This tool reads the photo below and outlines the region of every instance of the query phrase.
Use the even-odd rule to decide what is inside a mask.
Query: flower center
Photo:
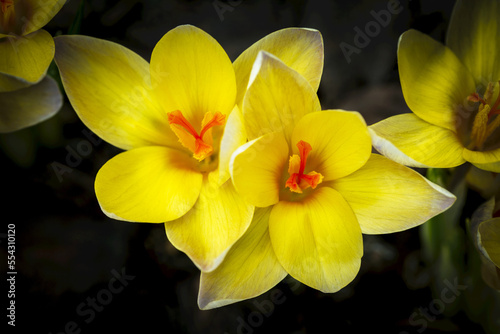
[[[493,95],[495,88],[498,83],[491,83],[490,81],[482,98],[476,93],[469,95],[467,99],[472,102],[478,102],[480,103],[477,114],[474,120],[472,130],[471,137],[472,141],[469,148],[473,148],[475,147],[481,150],[486,140],[500,125],[500,102],[500,93],[493,103]]]
[[[9,23],[11,16],[13,19],[14,7],[14,1],[12,0],[0,0],[0,7],[1,11],[0,18],[0,23],[3,28],[6,29]]]
[[[286,182],[285,187],[287,187],[293,192],[298,193],[302,193],[303,190],[309,188],[315,189],[318,184],[322,182],[323,176],[319,173],[313,171],[306,174],[304,174],[305,167],[308,155],[312,149],[311,145],[306,142],[301,140],[297,144],[299,151],[299,155],[294,154],[290,157],[289,162],[289,167],[288,172],[290,176]]]
[[[226,116],[219,112],[213,114],[209,112],[204,115],[201,126],[201,130],[199,134],[184,116],[183,116],[181,111],[177,110],[168,113],[168,120],[171,128],[177,136],[181,144],[192,152],[195,159],[202,161],[213,153],[213,141],[211,128],[215,126],[224,124],[225,117]]]

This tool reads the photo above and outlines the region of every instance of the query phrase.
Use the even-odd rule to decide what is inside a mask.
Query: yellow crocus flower
[[[347,285],[358,273],[363,253],[362,233],[371,234],[389,233],[404,230],[420,224],[451,206],[456,199],[452,194],[429,181],[416,172],[379,155],[371,153],[371,141],[367,126],[359,113],[340,110],[322,110],[315,91],[302,76],[269,53],[260,52],[251,73],[248,90],[243,101],[243,114],[246,132],[250,141],[237,149],[231,159],[231,175],[235,188],[249,203],[257,207],[250,227],[240,240],[230,249],[221,265],[211,272],[202,274],[198,304],[203,309],[209,309],[260,295],[274,286],[288,274],[307,285],[324,292],[335,292]]]
[[[481,272],[484,280],[491,287],[500,291],[500,202],[496,202],[494,196],[478,208],[472,216],[469,225],[469,230],[474,244],[479,252],[482,264]]]
[[[104,213],[115,219],[138,222],[165,223],[166,234],[173,245],[187,254],[202,271],[212,271],[222,260],[227,251],[246,230],[254,214],[254,207],[243,200],[236,192],[230,179],[229,160],[234,150],[246,141],[241,113],[238,107],[238,97],[243,95],[254,58],[260,49],[274,50],[286,62],[312,80],[311,84],[319,85],[323,61],[323,44],[319,32],[307,29],[287,29],[271,34],[248,49],[232,64],[222,47],[209,35],[196,27],[185,25],[171,30],[158,42],[153,51],[150,64],[135,53],[115,43],[84,36],[61,36],[56,38],[56,60],[67,95],[78,115],[89,128],[106,141],[126,151],[109,160],[98,172],[95,183],[96,196]]]
[[[416,30],[409,30],[400,37],[398,48],[398,60],[401,85],[406,102],[413,113],[394,116],[373,125],[370,128],[374,145],[381,153],[394,160],[408,166],[446,168],[455,167],[468,162],[483,170],[500,172],[500,98],[499,91],[500,69],[500,44],[498,37],[500,30],[500,2],[488,0],[459,0],[455,5],[448,31],[445,45]]]
[[[64,0],[0,0],[0,132],[9,132],[21,129],[38,123],[50,117],[59,110],[62,104],[62,97],[56,82],[52,79],[45,76],[48,68],[54,56],[54,42],[51,35],[41,28],[50,21],[61,8],[65,2]]]

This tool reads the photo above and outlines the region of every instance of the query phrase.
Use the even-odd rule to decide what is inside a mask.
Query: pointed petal
[[[500,80],[500,62],[497,58],[500,53],[500,42],[497,37],[500,33],[500,24],[498,20],[500,16],[500,4],[496,1],[487,0],[469,1],[464,1],[460,0],[455,3],[448,30],[446,43],[450,48],[470,71],[478,83],[483,83],[494,82]]]
[[[241,146],[246,143],[247,137],[243,118],[240,110],[235,105],[235,107],[229,116],[227,120],[221,140],[219,156],[219,184],[226,182],[230,177],[230,162],[232,154]]]
[[[281,264],[290,275],[305,284],[323,292],[336,292],[352,281],[359,271],[363,248],[361,231],[355,215],[349,205],[336,190],[328,187],[322,187],[317,189],[301,202],[289,202],[281,201],[274,206],[270,216],[269,229],[272,245]]]
[[[464,159],[470,162],[480,169],[497,173],[500,173],[500,147],[494,150],[481,152],[482,151],[473,151],[468,149],[464,149],[463,154]]]
[[[166,112],[160,108],[156,101],[152,97],[148,63],[135,53],[115,43],[90,37],[73,35],[55,37],[56,51],[55,59],[59,69],[65,90],[72,105],[83,123],[99,136],[111,144],[123,149],[152,145],[167,145],[175,148],[180,146],[177,138],[169,127]]]
[[[289,156],[289,150],[286,141],[281,133],[269,133],[247,143],[236,150],[232,157],[230,164],[231,176],[236,189],[245,200],[258,207],[264,207],[275,204],[279,201],[279,195],[282,178]]]
[[[473,213],[469,222],[468,227],[470,234],[472,237],[472,241],[475,247],[477,247],[483,256],[488,256],[484,252],[484,248],[482,248],[480,244],[480,240],[478,231],[479,229],[479,225],[483,222],[487,220],[492,219],[495,208],[495,199],[492,197],[487,201],[480,205]]]
[[[193,162],[190,156],[180,151],[158,146],[149,146],[124,152],[112,158],[100,169],[96,177],[95,184],[96,195],[103,212],[112,218],[129,221],[159,223],[179,218],[191,209],[199,196],[202,185],[202,174],[193,170],[189,164]]]
[[[189,122],[195,127],[200,125],[205,113],[210,112],[220,112],[226,115],[230,113],[235,104],[236,90],[236,82],[232,63],[222,47],[209,35],[200,29],[190,25],[183,25],[169,31],[156,45],[151,56],[151,75],[153,86],[157,97],[166,113],[179,109]]]
[[[500,270],[497,262],[496,266],[493,262],[488,252],[482,244],[482,235],[478,230],[483,223],[488,222],[487,224],[495,223],[498,225],[500,218],[492,218],[495,210],[495,198],[492,198],[478,207],[474,212],[467,226],[474,245],[478,250],[480,255],[482,264],[481,273],[483,278],[488,285],[495,289],[500,290]],[[487,243],[491,242],[495,243],[495,240],[490,239]],[[486,226],[487,230],[493,226]],[[486,241],[490,238],[485,235]],[[496,242],[498,242],[498,230],[497,235]],[[490,222],[492,220],[495,222]]]
[[[272,33],[259,40],[243,52],[233,63],[236,75],[238,89],[237,104],[241,106],[242,101],[247,88],[249,79],[253,64],[260,50],[265,51],[279,58],[282,62],[302,75],[311,85],[316,92],[319,86],[323,69],[324,52],[323,41],[322,37],[319,31],[313,29],[297,28],[287,28]]]
[[[422,119],[432,124],[454,131],[456,127],[456,116],[458,108],[469,105],[466,98],[476,90],[474,79],[467,69],[450,49],[426,35],[415,30],[409,30],[400,37],[398,48],[398,59],[400,79],[405,100],[411,110]]]
[[[66,0],[46,0],[42,2],[38,0],[25,0],[25,10],[23,26],[23,34],[28,34],[41,28],[47,24],[60,10],[64,4],[65,4]]]
[[[26,85],[37,83],[44,77],[49,66],[54,56],[54,42],[51,35],[44,30],[40,30],[29,35],[22,37],[9,37],[0,39],[0,54],[2,57],[0,64],[0,91],[11,91]],[[13,77],[18,80],[12,82],[13,79],[9,80],[9,77]]]
[[[301,140],[305,141],[311,145],[312,149],[307,159],[308,170],[315,171],[322,174],[324,178],[323,182],[343,177],[355,171],[365,164],[371,153],[371,139],[365,121],[359,113],[339,110],[329,110],[307,114],[298,122],[293,131],[291,144],[294,145]]]
[[[253,220],[247,231],[229,251],[224,260],[215,270],[209,273],[202,272],[200,282],[200,289],[198,299],[198,305],[202,310],[216,308],[242,300],[253,298],[269,290],[283,279],[287,274],[277,259],[271,244],[268,228],[269,222],[269,217],[272,207],[256,209]]]
[[[46,0],[42,1],[36,0],[24,0],[20,1],[14,1],[14,26],[9,26],[7,30],[0,25],[0,38],[10,34],[14,34],[19,36],[26,35],[38,30],[44,26],[57,14],[67,0]]]
[[[500,218],[494,218],[483,222],[479,226],[478,231],[479,241],[482,246],[486,252],[490,260],[500,269]]]
[[[369,127],[373,145],[380,153],[397,162],[408,166],[419,167],[425,167],[448,168],[457,166],[465,162],[463,155],[464,147],[455,134],[451,131],[428,123],[413,114],[402,114],[387,118]]]
[[[431,182],[410,168],[405,167],[382,156],[373,153],[366,165],[349,176],[336,180],[332,184],[333,188],[340,192],[354,211],[364,234],[371,234],[392,233],[408,229],[423,223],[432,217],[448,209],[456,200],[455,196],[444,189]]]
[[[4,93],[0,93],[0,105],[2,106],[0,112],[0,133],[15,131],[41,122],[51,117],[58,112],[61,107],[63,102],[61,93],[55,80],[49,77],[45,77],[40,83],[16,91]]]
[[[248,90],[243,101],[243,114],[249,139],[254,139],[269,132],[283,132],[288,142],[296,122],[304,115],[308,113],[321,110],[318,98],[314,90],[304,77],[287,66],[281,61],[271,54],[261,51],[258,55],[254,64],[249,81]]]
[[[213,270],[220,264],[230,247],[241,237],[248,227],[252,219],[254,207],[245,202],[238,194],[229,180],[221,186],[218,185],[218,172],[216,171],[203,178],[203,185],[198,199],[193,208],[185,215],[174,221],[165,223],[166,232],[169,240],[176,248],[186,253],[200,270],[209,272]]]

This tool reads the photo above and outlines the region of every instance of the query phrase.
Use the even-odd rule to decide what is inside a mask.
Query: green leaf
[[[79,34],[81,30],[82,23],[84,18],[85,4],[85,0],[81,0],[78,10],[74,19],[71,25],[68,30],[68,35]]]

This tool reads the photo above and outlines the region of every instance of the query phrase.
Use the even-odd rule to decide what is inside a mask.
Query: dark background
[[[163,225],[126,223],[109,219],[101,212],[94,193],[93,184],[97,170],[120,150],[89,134],[66,99],[63,109],[53,118],[32,128],[0,136],[1,200],[2,225],[1,246],[7,245],[6,224],[16,224],[16,329],[36,333],[222,333],[348,333],[375,331],[385,333],[483,333],[482,329],[460,311],[449,311],[427,318],[421,312],[432,304],[435,297],[429,288],[429,274],[422,265],[418,229],[382,236],[365,236],[365,251],[360,272],[351,284],[336,294],[324,294],[288,278],[274,288],[275,293],[281,293],[278,303],[272,304],[270,293],[215,310],[200,311],[197,306],[199,272],[185,255],[173,248],[166,238]],[[443,42],[454,1],[400,1],[401,13],[391,16],[391,20],[347,61],[339,45],[343,42],[355,46],[355,26],[364,30],[367,23],[375,20],[371,11],[387,10],[388,0],[344,1],[278,1],[250,0],[223,2],[229,8],[219,15],[212,1],[166,1],[154,0],[90,1],[85,4],[85,15],[79,33],[118,42],[148,59],[155,44],[167,31],[181,24],[193,24],[211,34],[225,49],[232,60],[255,41],[278,29],[295,26],[315,28],[321,31],[325,46],[325,66],[319,94],[323,109],[340,108],[360,111],[369,124],[398,113],[408,112],[399,85],[396,58],[398,36],[409,28],[416,28]],[[70,0],[45,29],[54,35],[67,33],[81,1]],[[119,293],[111,293],[108,285],[117,272],[131,276]],[[2,247],[2,272],[6,271],[6,247]],[[101,298],[94,312],[88,303],[92,298]],[[66,165],[65,174],[58,176],[54,168]]]

